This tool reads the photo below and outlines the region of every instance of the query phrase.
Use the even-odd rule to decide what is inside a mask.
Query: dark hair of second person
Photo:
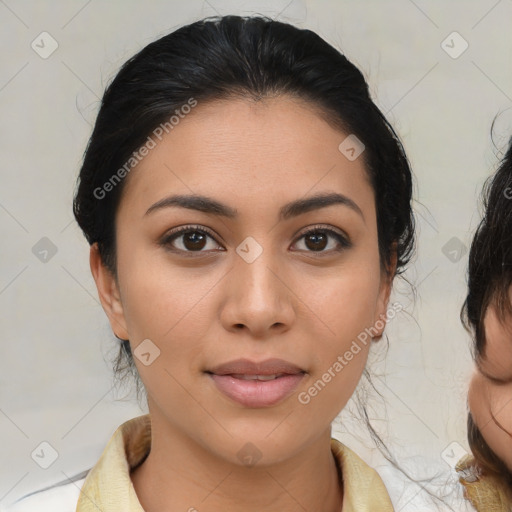
[[[478,510],[491,510],[490,503],[495,503],[495,510],[511,510],[512,498],[512,416],[506,412],[506,399],[512,400],[511,378],[512,374],[512,338],[507,333],[511,333],[512,317],[512,138],[496,172],[486,180],[482,193],[484,213],[475,233],[470,249],[468,271],[468,291],[461,313],[461,318],[466,329],[472,333],[472,352],[476,367],[469,391],[468,441],[474,458],[467,458],[459,469],[464,469],[464,475],[461,479],[471,500]],[[500,341],[498,335],[507,337]]]

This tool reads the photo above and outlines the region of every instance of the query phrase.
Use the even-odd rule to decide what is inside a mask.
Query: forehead
[[[374,195],[366,171],[363,152],[358,158],[351,160],[339,149],[349,134],[343,132],[326,122],[314,105],[296,98],[281,96],[256,102],[246,99],[217,100],[198,105],[158,141],[155,146],[129,174],[124,185],[122,202],[156,202],[165,194],[179,191],[214,196],[239,205],[237,209],[244,210],[243,205],[253,208],[259,200],[268,204],[271,200],[291,198],[325,190],[338,190],[362,203],[361,208],[373,210]]]

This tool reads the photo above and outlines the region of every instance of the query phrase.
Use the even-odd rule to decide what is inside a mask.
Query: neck
[[[152,437],[151,450],[145,461],[130,474],[137,496],[145,512],[156,512],[162,510],[200,512],[211,510],[259,512],[263,509],[267,512],[302,512],[306,510],[321,510],[327,512],[341,512],[343,497],[337,465],[330,447],[330,429],[289,458],[271,465],[249,467],[231,463],[213,453],[190,438],[186,438],[171,427],[156,420],[152,417]]]

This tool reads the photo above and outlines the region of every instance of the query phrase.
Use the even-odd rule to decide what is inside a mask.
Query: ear
[[[128,333],[125,320],[123,307],[116,278],[109,269],[107,269],[102,260],[97,243],[93,243],[90,248],[90,269],[96,284],[101,304],[109,320],[112,329],[116,337],[123,339],[129,339]]]
[[[381,279],[379,293],[376,308],[376,314],[374,320],[374,330],[378,332],[373,337],[373,341],[379,341],[383,334],[387,320],[387,310],[393,282],[396,273],[397,261],[397,243],[394,241],[391,251],[390,264],[381,273]]]

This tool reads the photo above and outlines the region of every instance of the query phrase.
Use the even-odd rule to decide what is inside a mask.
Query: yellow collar
[[[511,493],[500,480],[500,479],[492,475],[478,475],[477,464],[472,455],[466,455],[456,464],[456,470],[459,475],[459,481],[464,487],[464,495],[471,503],[476,510],[480,512],[509,512],[512,510],[511,505]]]
[[[136,494],[129,472],[143,461],[151,448],[151,424],[150,415],[146,414],[127,421],[120,426],[112,436],[98,461],[88,474],[80,492],[76,512],[117,512],[121,510],[128,512],[144,512]],[[376,510],[380,512],[393,512],[391,501],[380,476],[352,451],[337,440],[331,438],[331,450],[341,471],[344,495],[343,500],[343,512],[368,512]]]

